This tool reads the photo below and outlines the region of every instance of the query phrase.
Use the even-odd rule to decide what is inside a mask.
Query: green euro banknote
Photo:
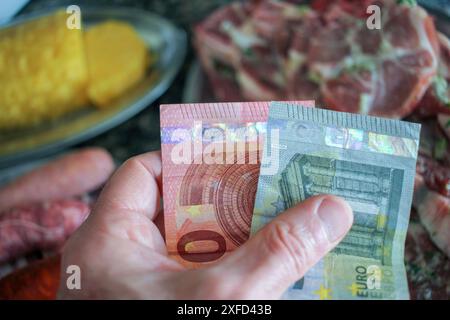
[[[312,196],[320,194],[334,194],[347,200],[354,212],[354,222],[350,231],[335,249],[326,256],[284,294],[284,299],[408,299],[409,295],[404,262],[404,246],[411,206],[416,162],[419,143],[420,125],[407,122],[298,106],[286,103],[272,102],[270,106],[266,144],[262,158],[273,159],[268,165],[261,167],[251,228],[252,235],[286,209]]]

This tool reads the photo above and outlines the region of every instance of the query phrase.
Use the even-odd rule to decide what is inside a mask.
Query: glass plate
[[[133,25],[146,44],[157,57],[157,62],[147,72],[145,77],[141,82],[114,101],[110,107],[104,110],[100,110],[90,106],[69,114],[55,121],[46,123],[29,129],[22,129],[11,132],[0,132],[0,167],[7,167],[21,161],[43,156],[74,144],[79,143],[102,133],[120,124],[150,105],[166,91],[174,79],[183,63],[186,53],[187,40],[185,32],[175,27],[165,19],[149,12],[133,8],[121,7],[107,7],[81,6],[83,25],[86,28],[109,19],[113,19],[126,22]],[[8,27],[43,16],[51,14],[56,8],[49,10],[37,12],[27,16],[21,17],[2,27]]]

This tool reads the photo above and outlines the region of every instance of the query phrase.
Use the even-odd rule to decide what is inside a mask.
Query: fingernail
[[[336,198],[330,197],[324,199],[319,206],[317,213],[320,218],[322,222],[328,238],[331,243],[339,239],[348,231],[351,226],[353,219],[352,214],[352,210],[349,205],[342,200]]]

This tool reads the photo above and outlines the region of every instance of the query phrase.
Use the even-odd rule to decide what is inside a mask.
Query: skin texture
[[[60,287],[58,297],[64,299],[278,299],[291,284],[300,278],[344,237],[353,222],[352,210],[345,201],[336,197],[323,195],[311,198],[280,215],[239,248],[218,262],[200,270],[187,270],[167,255],[163,238],[158,227],[162,212],[160,200],[161,180],[161,159],[159,151],[130,158],[113,176],[105,187],[92,213],[86,221],[68,241],[63,252]],[[81,290],[68,290],[66,285],[69,275],[65,271],[68,265],[79,265],[81,272]]]

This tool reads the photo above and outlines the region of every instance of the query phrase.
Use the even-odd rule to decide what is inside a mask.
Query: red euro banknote
[[[240,103],[216,103],[160,105],[162,163],[163,167],[163,191],[164,217],[166,244],[169,255],[188,268],[200,268],[206,264],[214,262],[244,243],[249,236],[260,165],[269,107],[269,102],[244,102]],[[314,101],[295,101],[301,105],[314,107]]]

